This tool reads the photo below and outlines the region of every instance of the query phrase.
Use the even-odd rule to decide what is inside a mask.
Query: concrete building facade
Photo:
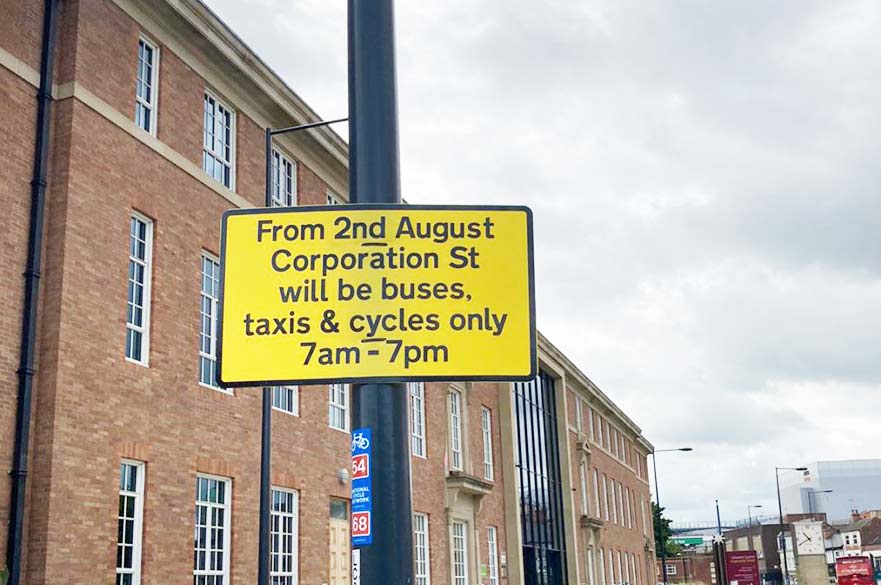
[[[805,465],[809,469],[804,472],[787,471],[781,474],[781,493],[784,516],[803,514],[825,514],[830,522],[847,521],[855,511],[875,509],[881,508],[881,459],[866,460],[820,461]]]
[[[229,208],[264,205],[264,129],[314,121],[319,117],[199,0],[60,0],[58,10],[47,188],[27,490],[22,583],[211,584],[252,583],[256,580],[261,389],[222,390],[214,383],[220,215]],[[416,585],[652,584],[654,563],[646,456],[653,449],[639,428],[547,339],[539,336],[540,377],[530,384],[438,383],[410,384]],[[335,385],[273,388],[273,576],[278,584],[349,582],[349,388]],[[44,1],[0,0],[0,201],[6,210],[0,221],[0,461],[9,470],[14,449],[24,272],[28,237]],[[347,201],[347,146],[327,128],[277,138],[273,155],[273,195],[277,205],[323,205]],[[9,522],[10,480],[0,481],[0,524]],[[0,566],[7,562],[7,531],[0,531]]]

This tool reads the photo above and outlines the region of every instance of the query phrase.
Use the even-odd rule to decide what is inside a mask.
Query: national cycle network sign
[[[351,512],[351,541],[353,546],[371,545],[373,541],[372,477],[371,472],[372,458],[371,437],[371,428],[363,428],[352,431],[352,489]]]

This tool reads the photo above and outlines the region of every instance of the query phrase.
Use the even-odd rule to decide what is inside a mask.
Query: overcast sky
[[[814,460],[881,457],[881,51],[881,4],[873,0],[858,1],[548,0],[401,0],[397,1],[398,63],[403,193],[411,203],[492,203],[529,205],[535,213],[538,328],[629,414],[656,448],[693,446],[694,454],[660,454],[661,500],[674,520],[714,520],[713,500],[720,499],[723,518],[745,518],[747,504],[764,504],[766,513],[775,511],[774,466],[801,465]],[[325,119],[347,115],[345,0],[209,0],[209,5]]]

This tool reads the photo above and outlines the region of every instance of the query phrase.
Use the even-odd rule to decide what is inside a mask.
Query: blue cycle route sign
[[[372,484],[371,469],[372,465],[371,428],[363,428],[352,431],[352,503],[351,526],[351,542],[353,547],[363,546],[372,544],[373,539],[372,522],[372,503],[371,490]]]

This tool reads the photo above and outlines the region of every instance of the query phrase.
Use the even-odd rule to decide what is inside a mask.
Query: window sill
[[[226,390],[222,388],[217,386],[213,386],[200,382],[199,381],[199,386],[203,388],[218,392],[230,396],[234,396],[234,392],[231,390]]]
[[[300,418],[299,412],[293,412],[286,410],[273,406],[272,409],[273,411],[283,413],[289,416]]]
[[[139,361],[128,357],[124,357],[125,361],[131,364],[150,369],[149,368],[149,362],[147,361]]]

